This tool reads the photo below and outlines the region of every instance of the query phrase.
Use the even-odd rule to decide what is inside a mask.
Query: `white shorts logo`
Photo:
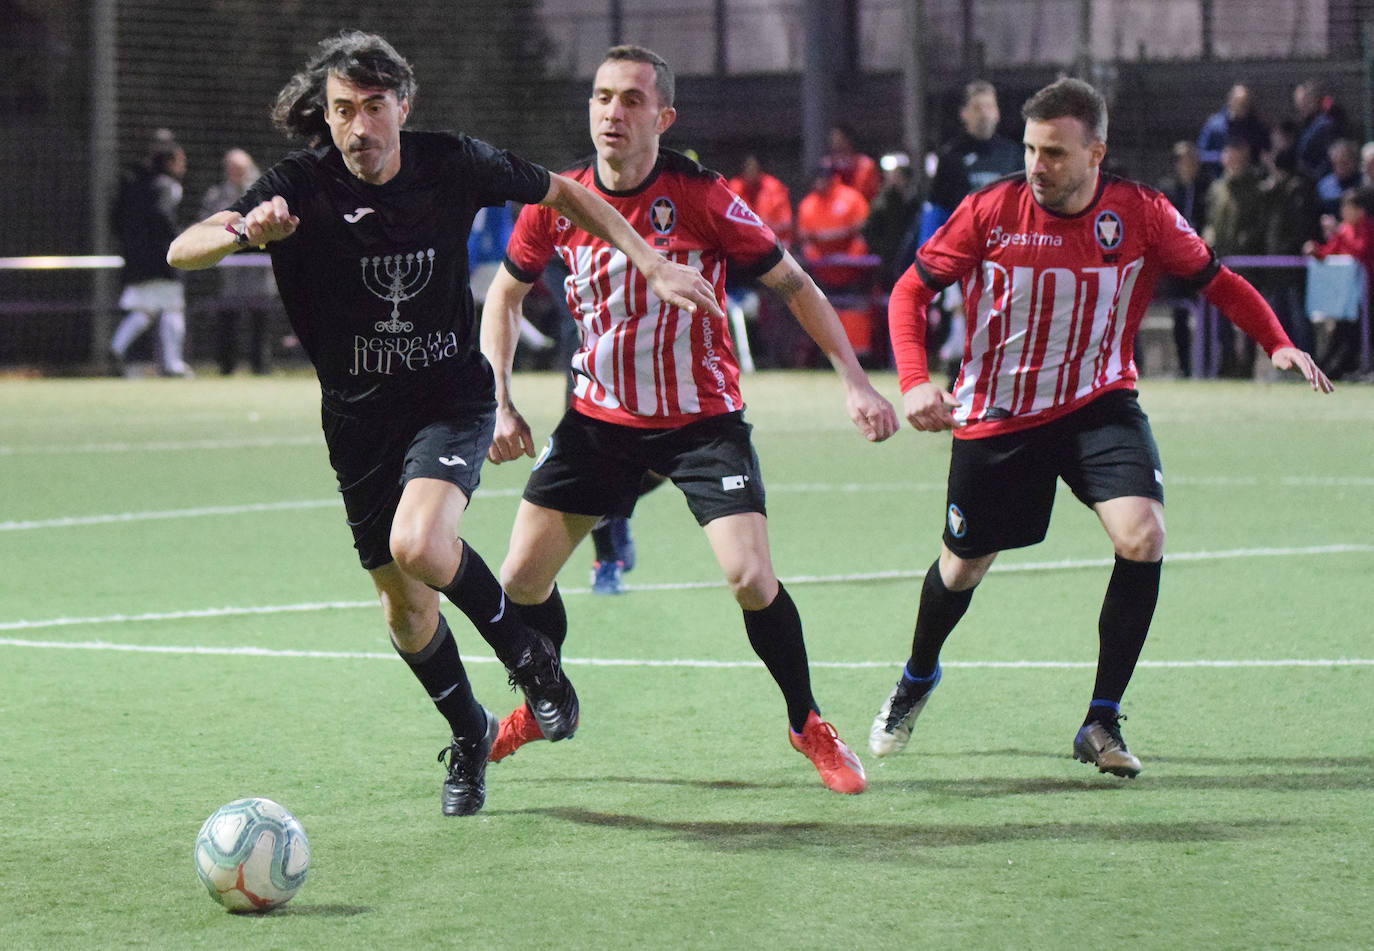
[[[747,480],[747,476],[743,475],[734,475],[721,478],[723,491],[744,490]]]

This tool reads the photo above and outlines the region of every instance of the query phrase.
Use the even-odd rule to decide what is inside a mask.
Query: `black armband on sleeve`
[[[503,265],[508,272],[520,282],[528,284],[533,284],[539,279],[540,273],[531,274],[518,267],[507,255],[503,257]]]
[[[775,267],[783,259],[784,251],[780,244],[775,243],[772,251],[754,262],[744,263],[732,259],[727,263],[733,279],[737,278],[746,281],[751,281],[760,277]]]
[[[1193,275],[1180,278],[1185,287],[1193,291],[1199,291],[1213,280],[1221,270],[1222,266],[1214,251],[1209,261],[1202,270]]]
[[[925,285],[938,294],[948,287],[953,282],[942,282],[933,277],[922,265],[918,257],[913,261],[913,266],[921,280]]]

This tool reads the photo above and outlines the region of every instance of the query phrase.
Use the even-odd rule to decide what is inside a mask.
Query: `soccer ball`
[[[304,883],[309,863],[309,846],[303,827],[286,809],[270,799],[251,797],[228,802],[210,815],[201,828],[195,843],[194,858],[197,872],[212,898],[233,912],[267,911],[287,902]]]

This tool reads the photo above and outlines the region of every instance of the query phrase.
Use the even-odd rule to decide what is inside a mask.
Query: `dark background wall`
[[[540,0],[359,0],[347,5],[305,0],[111,0],[113,44],[100,31],[95,13],[106,0],[0,0],[0,15],[7,28],[0,42],[0,177],[0,257],[36,254],[88,254],[112,251],[102,235],[103,209],[92,205],[93,188],[141,155],[154,128],[169,127],[188,151],[184,213],[190,220],[205,189],[218,180],[222,152],[243,146],[265,167],[291,146],[267,119],[274,94],[322,38],[345,26],[380,31],[414,62],[420,80],[412,125],[463,130],[556,168],[590,151],[586,122],[587,78],[554,74],[555,43],[540,25]],[[1261,114],[1272,120],[1290,115],[1292,85],[1309,76],[1323,78],[1346,108],[1360,140],[1370,140],[1368,59],[1362,51],[1366,24],[1374,21],[1374,0],[1329,0],[1327,55],[1259,60],[1186,59],[1097,63],[1090,68],[1112,103],[1111,154],[1128,173],[1151,182],[1166,170],[1169,143],[1191,137],[1237,79],[1253,86]],[[679,76],[679,123],[666,136],[668,146],[695,148],[705,163],[731,174],[746,151],[756,151],[799,195],[804,187],[801,73]],[[925,37],[925,147],[932,147],[954,131],[959,90],[970,77],[987,77],[999,86],[1005,135],[1019,136],[1018,104],[1031,92],[1073,64],[999,66],[982,60],[976,36],[948,37],[933,31]],[[0,366],[44,338],[56,310],[77,321],[98,293],[96,273],[31,274],[0,271]],[[901,74],[863,70],[851,36],[836,36],[833,115],[856,128],[863,150],[878,155],[903,141]],[[998,11],[996,0],[923,0],[947,31],[947,7]],[[92,128],[101,117],[114,120],[109,146],[94,155]],[[97,53],[113,48],[113,90],[97,81]],[[76,355],[98,328],[63,333]],[[1198,0],[1216,14],[1228,0]]]

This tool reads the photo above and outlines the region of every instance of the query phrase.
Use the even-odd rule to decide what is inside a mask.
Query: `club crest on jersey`
[[[665,196],[657,198],[653,203],[650,209],[650,218],[652,226],[657,233],[666,234],[673,230],[676,220],[676,211],[673,202]]]
[[[1104,210],[1095,218],[1094,229],[1096,241],[1103,250],[1110,251],[1115,250],[1121,243],[1123,236],[1122,221],[1114,211]]]

